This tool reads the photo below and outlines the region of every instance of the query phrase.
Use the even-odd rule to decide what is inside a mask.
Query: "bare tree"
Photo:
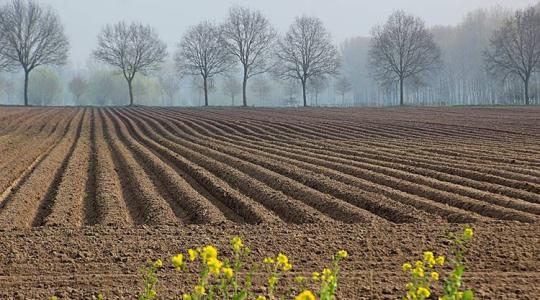
[[[306,91],[308,80],[313,77],[331,75],[337,75],[340,63],[337,47],[333,45],[331,36],[319,18],[303,16],[297,17],[295,22],[291,25],[289,30],[284,37],[279,40],[276,52],[277,60],[276,71],[279,77],[297,80],[301,81],[303,96],[303,104],[307,107],[307,95]]]
[[[240,7],[234,7],[230,9],[228,18],[223,27],[223,35],[225,39],[225,46],[229,53],[238,59],[242,65],[243,77],[243,106],[247,106],[247,83],[248,79],[256,75],[267,72],[272,67],[269,66],[270,58],[272,53],[271,49],[277,35],[276,32],[267,19],[258,11],[253,11],[249,9]]]
[[[80,99],[83,94],[87,91],[88,85],[87,81],[81,76],[77,75],[72,78],[68,85],[68,88],[72,94],[76,97],[77,104],[80,104]]]
[[[98,60],[120,69],[122,74],[128,83],[130,101],[130,105],[133,105],[133,90],[132,83],[135,76],[138,73],[146,74],[151,71],[157,70],[164,61],[167,55],[166,44],[160,40],[156,32],[152,27],[137,23],[127,24],[124,22],[120,22],[114,25],[107,25],[98,36],[98,47],[93,53],[94,57]]]
[[[179,45],[179,49],[175,57],[178,69],[183,73],[187,75],[202,77],[205,102],[205,106],[208,106],[208,95],[207,80],[218,74],[220,74],[228,70],[231,66],[232,56],[224,47],[224,41],[219,27],[207,22],[202,22],[195,26],[189,28]]]
[[[532,75],[540,70],[540,13],[532,7],[524,10],[518,10],[513,17],[506,20],[502,27],[495,31],[490,41],[491,49],[485,52],[487,68],[489,72],[496,75],[501,74],[505,77],[512,76],[517,76],[523,81],[524,87],[524,96],[525,104],[529,106],[529,83]]]
[[[375,78],[387,84],[391,82],[399,82],[400,105],[404,105],[404,91],[403,93],[404,80],[412,76],[416,76],[422,73],[433,70],[440,64],[440,50],[434,41],[433,36],[426,28],[424,22],[420,19],[411,15],[407,15],[402,11],[396,11],[389,18],[385,25],[381,26],[377,26],[372,29],[372,37],[371,46],[369,51],[370,65]]]
[[[328,81],[326,77],[324,76],[316,76],[310,78],[308,83],[315,99],[315,106],[318,106],[318,99],[320,94],[328,88]]]
[[[242,87],[239,81],[234,75],[230,74],[224,77],[223,86],[224,94],[230,97],[231,99],[231,105],[235,107],[235,97],[241,92],[242,88]]]
[[[341,96],[342,104],[344,104],[346,94],[351,91],[352,87],[352,85],[348,79],[344,76],[340,76],[337,80],[335,84],[335,88],[338,94]]]
[[[0,60],[4,67],[16,65],[20,65],[24,71],[24,105],[28,105],[28,91],[29,75],[31,71],[40,66],[47,65],[61,65],[66,63],[69,43],[59,18],[50,8],[41,6],[36,2],[29,0],[13,0],[12,2],[5,5],[0,9],[0,46]]]

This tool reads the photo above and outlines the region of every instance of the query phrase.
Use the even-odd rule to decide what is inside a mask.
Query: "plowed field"
[[[339,294],[344,299],[397,298],[406,280],[399,272],[401,263],[428,248],[445,249],[444,233],[460,228],[459,223],[472,223],[478,234],[467,257],[470,271],[465,277],[483,298],[540,299],[540,225],[540,108],[460,108],[348,109],[219,109],[109,108],[0,108],[0,278],[0,298],[46,298],[55,293],[66,298],[90,298],[93,293],[101,290],[109,298],[133,297],[139,285],[137,269],[147,258],[165,257],[181,249],[212,241],[223,246],[232,235],[241,235],[260,258],[279,250],[287,251],[300,269],[311,271],[321,267],[335,249],[346,248],[353,255],[345,268]],[[175,285],[187,279],[168,270],[159,286],[168,298],[178,293]]]

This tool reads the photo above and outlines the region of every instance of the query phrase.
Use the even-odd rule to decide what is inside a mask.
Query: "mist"
[[[518,103],[517,84],[511,81],[494,85],[495,79],[485,76],[482,54],[489,43],[489,36],[513,11],[537,4],[532,0],[445,0],[369,1],[347,0],[289,1],[285,0],[263,1],[237,1],[111,0],[77,1],[67,0],[39,0],[38,3],[49,6],[58,14],[70,44],[67,63],[59,67],[42,67],[31,76],[30,90],[34,105],[124,105],[128,97],[122,77],[118,73],[93,59],[92,52],[97,46],[97,36],[104,26],[122,21],[135,21],[152,26],[166,44],[169,55],[162,71],[135,78],[136,99],[138,105],[199,106],[203,98],[196,78],[178,74],[172,58],[183,35],[189,27],[205,20],[220,24],[226,17],[230,7],[237,5],[260,11],[282,35],[297,16],[305,15],[319,17],[329,32],[342,57],[341,75],[350,83],[350,88],[341,93],[335,88],[340,76],[330,78],[326,89],[316,96],[310,95],[310,105],[353,106],[367,105],[374,106],[396,105],[396,97],[393,87],[382,87],[370,77],[367,67],[367,54],[371,30],[375,25],[383,24],[393,11],[402,10],[423,19],[441,49],[444,63],[436,77],[418,79],[407,83],[407,96],[411,105],[484,104]],[[250,105],[259,106],[297,105],[300,89],[297,83],[278,80],[269,74],[262,74],[250,81]],[[20,104],[22,89],[20,72],[0,72],[0,104]],[[212,79],[210,90],[210,105],[231,105],[233,100],[224,92],[224,75]],[[78,74],[88,80],[88,91],[77,101],[69,90],[69,81]],[[173,97],[166,97],[161,84],[165,78],[158,78],[168,74],[167,80],[179,83]],[[538,103],[540,79],[536,75],[531,86],[533,103]],[[226,75],[237,76],[238,70],[233,70]],[[459,81],[467,81],[475,86],[469,87]],[[471,35],[475,30],[482,35],[476,37]],[[461,78],[450,83],[448,78]]]

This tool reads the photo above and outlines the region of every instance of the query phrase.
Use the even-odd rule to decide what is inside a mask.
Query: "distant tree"
[[[299,101],[295,98],[298,94],[299,89],[298,82],[297,80],[287,80],[282,83],[285,96],[284,102],[286,106],[297,106]]]
[[[307,89],[309,79],[313,77],[332,75],[337,75],[340,62],[337,47],[333,45],[331,36],[324,26],[320,19],[312,17],[302,16],[304,17],[297,17],[284,37],[279,40],[276,52],[277,59],[276,70],[279,77],[298,80],[301,82],[303,95],[303,105],[307,106]]]
[[[87,91],[88,87],[88,83],[82,76],[78,75],[75,75],[69,83],[68,88],[75,97],[78,105],[80,103],[80,99],[83,94]]]
[[[522,80],[524,89],[524,96],[525,104],[529,106],[529,84],[532,75],[540,70],[540,13],[532,7],[524,10],[518,10],[513,17],[507,19],[500,29],[495,31],[490,41],[491,49],[485,52],[487,69],[491,73],[496,75],[500,74],[505,77],[510,76],[516,76]]]
[[[56,73],[49,69],[41,69],[36,72],[32,74],[33,84],[29,87],[28,96],[30,101],[35,104],[40,105],[58,105],[59,96],[62,91],[62,87],[59,76]]]
[[[157,75],[158,82],[162,96],[165,99],[164,104],[168,106],[173,106],[173,101],[176,96],[180,91],[180,83],[181,77],[174,69],[174,67],[166,65]]]
[[[224,41],[220,27],[214,25],[208,22],[203,22],[188,29],[187,33],[183,37],[179,45],[179,49],[175,57],[178,69],[184,74],[194,76],[201,76],[202,80],[205,100],[205,106],[208,106],[208,99],[207,80],[228,70],[232,63],[232,56],[224,47]]]
[[[335,84],[335,88],[337,93],[341,96],[342,104],[344,104],[346,94],[350,92],[352,88],[352,85],[348,79],[344,76],[339,76]]]
[[[59,18],[50,8],[41,6],[39,3],[29,0],[14,0],[0,8],[0,46],[0,62],[4,68],[9,66],[20,65],[24,72],[24,105],[28,105],[28,93],[29,75],[31,71],[38,67],[46,65],[61,65],[66,63],[69,43]]]
[[[253,80],[253,83],[251,87],[252,91],[256,93],[259,98],[259,102],[264,103],[267,99],[268,95],[271,91],[271,87],[269,83],[269,79],[264,77],[258,77]]]
[[[248,79],[256,75],[267,72],[271,68],[270,64],[272,52],[272,47],[277,36],[276,32],[267,19],[260,12],[241,7],[235,7],[230,9],[228,18],[223,27],[223,35],[225,39],[225,46],[229,53],[235,57],[241,63],[242,67],[243,81],[242,80],[243,106],[247,106],[247,85]]]
[[[411,76],[415,76],[433,70],[439,65],[440,61],[441,51],[435,43],[432,35],[421,19],[410,15],[406,15],[403,11],[396,11],[389,18],[385,25],[381,26],[377,26],[372,29],[372,40],[369,52],[370,64],[374,77],[378,80],[382,81],[387,84],[391,82],[399,82],[399,93],[400,105],[404,105],[404,81]]]
[[[315,104],[317,107],[318,103],[318,99],[320,94],[325,91],[328,87],[328,81],[326,77],[322,76],[314,76],[316,77],[311,77],[308,82],[309,85],[315,99]]]
[[[133,88],[132,84],[136,74],[140,72],[144,75],[151,71],[157,70],[164,61],[167,55],[166,44],[160,40],[156,32],[152,27],[137,23],[127,24],[122,21],[114,25],[107,25],[98,36],[98,48],[92,53],[96,59],[119,69],[126,80],[128,84],[130,105],[134,105]]]
[[[223,81],[223,86],[224,94],[230,97],[231,99],[231,105],[235,107],[235,99],[237,95],[241,93],[242,88],[241,84],[237,78],[234,75],[230,74],[226,76],[225,77]]]
[[[201,100],[204,96],[205,92],[205,87],[202,78],[198,77],[193,77],[192,82],[191,81],[193,91],[195,92],[199,99],[199,104],[197,105],[200,105]],[[207,80],[206,89],[207,93],[210,94],[216,91],[215,79],[214,78],[210,78]]]

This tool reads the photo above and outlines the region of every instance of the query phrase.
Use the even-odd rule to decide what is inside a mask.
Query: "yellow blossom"
[[[212,258],[216,258],[217,256],[217,250],[215,247],[211,246],[207,246],[203,248],[201,252],[201,257],[205,262],[211,259]]]
[[[437,256],[436,262],[439,266],[443,266],[443,265],[445,261],[445,257],[443,256],[439,256],[438,258]]]
[[[310,291],[309,290],[305,290],[297,296],[296,295],[295,300],[314,300],[316,299],[314,294]]]
[[[260,295],[255,299],[258,300],[266,300],[266,297],[262,295]]]
[[[225,276],[229,279],[231,279],[233,276],[233,269],[229,267],[226,267],[222,269],[223,272]]]
[[[467,228],[465,228],[463,236],[465,240],[468,240],[472,238],[473,236],[473,229],[469,227]]]
[[[439,279],[439,274],[436,272],[431,272],[431,279],[435,281],[438,281]]]
[[[177,255],[172,257],[171,259],[172,263],[176,270],[179,270],[183,265],[184,264],[183,259],[183,254],[179,254]]]
[[[197,251],[193,249],[189,249],[188,252],[189,257],[190,261],[194,261],[197,257],[198,255]]]
[[[423,268],[424,267],[424,263],[421,261],[416,261],[415,263],[415,267],[419,268]]]
[[[346,250],[341,250],[339,251],[338,251],[337,255],[340,259],[348,257],[348,254]]]
[[[233,250],[235,253],[239,253],[242,247],[243,247],[243,243],[241,239],[238,237],[234,237],[231,242],[233,249]]]
[[[405,287],[406,287],[407,290],[409,290],[414,287],[413,283],[409,282],[410,283],[407,283]]]
[[[149,297],[150,299],[154,299],[156,297],[157,293],[157,292],[153,289],[149,291]]]
[[[313,272],[312,275],[312,280],[315,281],[319,281],[320,279],[320,273],[318,272]]]
[[[283,266],[283,271],[287,272],[291,270],[292,268],[292,264],[288,263],[285,263]]]
[[[273,264],[274,262],[275,261],[271,258],[267,258],[269,257],[265,258],[264,257],[263,263],[268,264]]]
[[[223,263],[216,258],[214,257],[210,257],[207,262],[207,266],[209,267],[210,272],[216,275],[218,275],[223,264]]]
[[[404,263],[402,267],[403,271],[406,272],[410,270],[411,268],[412,270],[412,265],[409,263]]]
[[[278,264],[279,263],[284,265],[288,263],[288,257],[285,255],[281,253],[279,253],[277,257]]]
[[[198,295],[204,295],[205,293],[205,289],[204,287],[200,285],[196,285],[194,289],[195,293]]]
[[[191,295],[190,295],[186,293],[184,293],[182,297],[183,300],[192,300],[192,299]]]
[[[417,290],[417,295],[420,295],[426,298],[430,296],[430,292],[429,289],[423,287],[419,287]]]
[[[163,265],[163,263],[161,259],[159,259],[154,262],[154,267],[157,268],[161,268]]]
[[[295,280],[296,283],[301,283],[305,281],[305,277],[301,276],[296,276],[294,280]]]

